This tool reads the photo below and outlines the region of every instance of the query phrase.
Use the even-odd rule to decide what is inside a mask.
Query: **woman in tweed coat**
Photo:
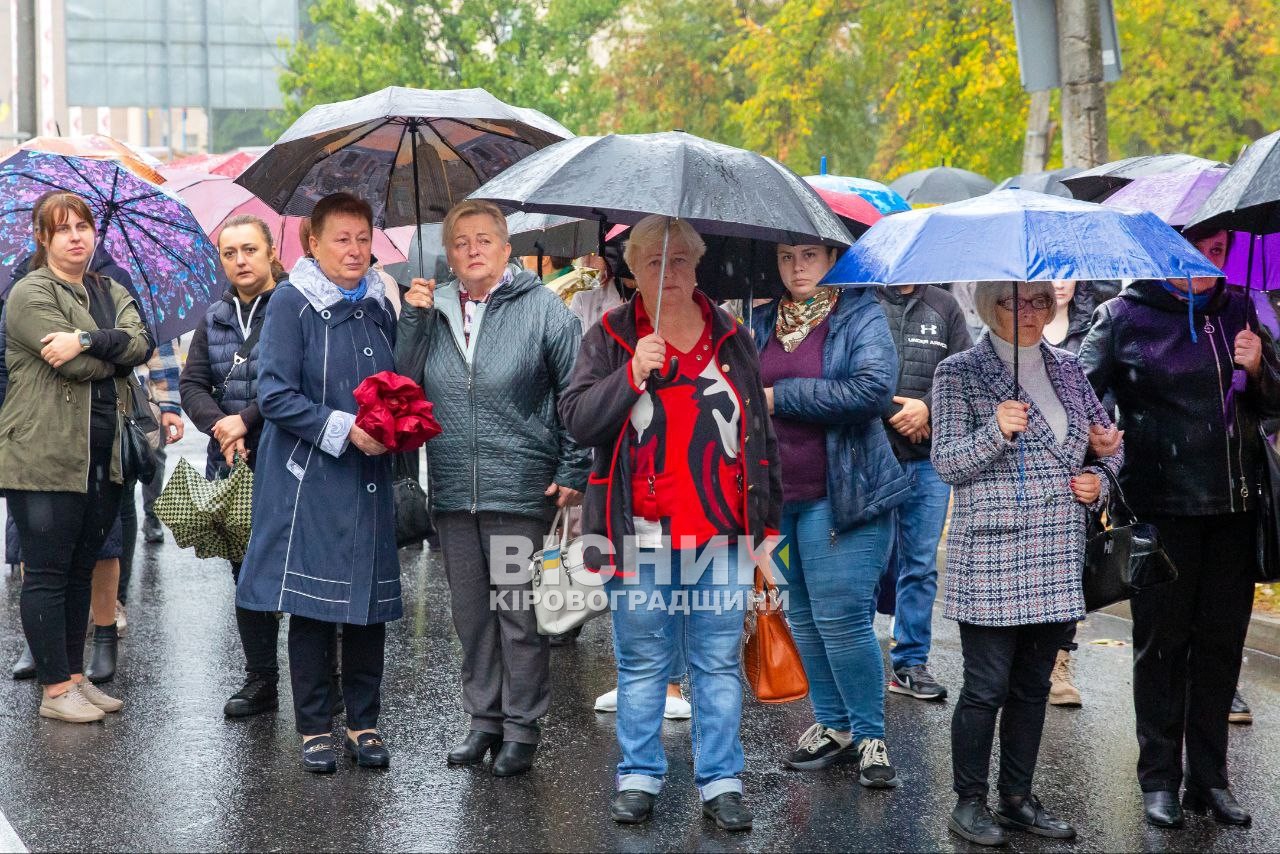
[[[1087,466],[1091,427],[1112,427],[1074,355],[1040,342],[1043,330],[1056,309],[1050,282],[1022,284],[1019,331],[1015,336],[1009,283],[984,283],[976,293],[977,308],[990,329],[972,349],[943,360],[935,374],[932,461],[941,479],[955,487],[946,566],[946,616],[960,623],[965,679],[952,724],[954,786],[959,799],[949,825],[958,836],[983,845],[1003,845],[1005,827],[1056,838],[1073,838],[1074,829],[1045,810],[1031,790],[1054,660],[1066,630],[1085,615],[1082,583],[1087,509],[1097,509],[1108,493],[1099,465],[1117,472],[1123,462],[1122,449]],[[993,818],[986,804],[988,771],[997,713],[1001,715],[1000,799]],[[1019,348],[1020,374],[1016,392],[1010,368],[1015,339],[1033,344]]]

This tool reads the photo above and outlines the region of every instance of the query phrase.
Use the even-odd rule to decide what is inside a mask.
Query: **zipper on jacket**
[[[477,436],[478,422],[475,404],[474,384],[475,376],[474,360],[468,360],[464,351],[450,329],[449,338],[453,340],[467,371],[468,406],[472,422],[471,434],[472,438],[471,460],[472,474],[472,498],[470,512],[474,516],[478,511],[478,440]],[[472,347],[473,353],[476,347]],[[465,316],[463,322],[465,326]],[[466,333],[464,328],[464,338]]]
[[[1222,387],[1222,367],[1217,348],[1217,339],[1214,334],[1216,330],[1212,317],[1206,315],[1205,319],[1204,330],[1210,341],[1211,347],[1215,362],[1217,383],[1220,396],[1220,411],[1225,414],[1225,393]],[[1224,424],[1224,434],[1228,479],[1228,492],[1231,511],[1235,513],[1235,492],[1234,488],[1235,478],[1232,468],[1230,449],[1230,438]]]
[[[1242,433],[1238,438],[1237,449],[1237,462],[1240,475],[1240,484],[1239,493],[1242,500],[1241,510],[1245,509],[1243,502],[1247,501],[1249,494],[1248,480],[1243,462],[1243,451],[1244,437]],[[1224,329],[1219,328],[1218,332],[1222,337],[1225,352],[1230,350]],[[1236,412],[1239,413],[1239,401],[1237,401]],[[1235,420],[1237,427],[1240,423],[1237,416]]]

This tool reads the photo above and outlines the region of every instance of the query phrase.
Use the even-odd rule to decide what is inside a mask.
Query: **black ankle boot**
[[[447,755],[447,763],[454,765],[469,765],[481,762],[487,752],[496,756],[503,741],[500,734],[483,732],[472,730],[461,743],[453,748]]]
[[[93,636],[91,659],[85,670],[85,675],[92,683],[99,684],[111,681],[115,674],[117,665],[118,632],[114,623],[108,626],[95,626]]]
[[[1246,827],[1251,826],[1251,814],[1237,802],[1230,788],[1209,788],[1201,789],[1188,786],[1183,795],[1182,805],[1185,810],[1202,814],[1208,811],[1217,823]]]
[[[1144,811],[1147,823],[1157,828],[1177,828],[1183,826],[1183,813],[1179,805],[1176,791],[1161,790],[1143,793]]]
[[[499,751],[493,763],[492,770],[493,775],[499,777],[507,777],[525,773],[531,768],[537,745],[517,742],[503,742]]]
[[[276,709],[278,705],[278,676],[260,673],[250,673],[241,689],[231,696],[224,705],[224,716],[229,717],[247,717]]]

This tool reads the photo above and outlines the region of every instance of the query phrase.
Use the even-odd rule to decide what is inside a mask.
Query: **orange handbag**
[[[809,687],[804,667],[781,606],[781,599],[777,588],[765,572],[757,567],[754,591],[746,618],[745,635],[746,639],[742,657],[745,676],[757,700],[762,703],[777,704],[803,699],[808,695]]]

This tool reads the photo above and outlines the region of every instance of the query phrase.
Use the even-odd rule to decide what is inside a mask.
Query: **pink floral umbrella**
[[[230,177],[168,167],[160,170],[165,178],[164,189],[182,199],[195,215],[198,222],[211,239],[215,240],[224,223],[232,217],[242,214],[252,214],[264,220],[272,231],[278,254],[284,267],[289,270],[304,253],[299,238],[298,229],[301,218],[276,213],[254,194],[237,184]],[[391,264],[405,261],[409,242],[414,231],[411,227],[390,229],[374,229],[373,253],[380,263]]]

